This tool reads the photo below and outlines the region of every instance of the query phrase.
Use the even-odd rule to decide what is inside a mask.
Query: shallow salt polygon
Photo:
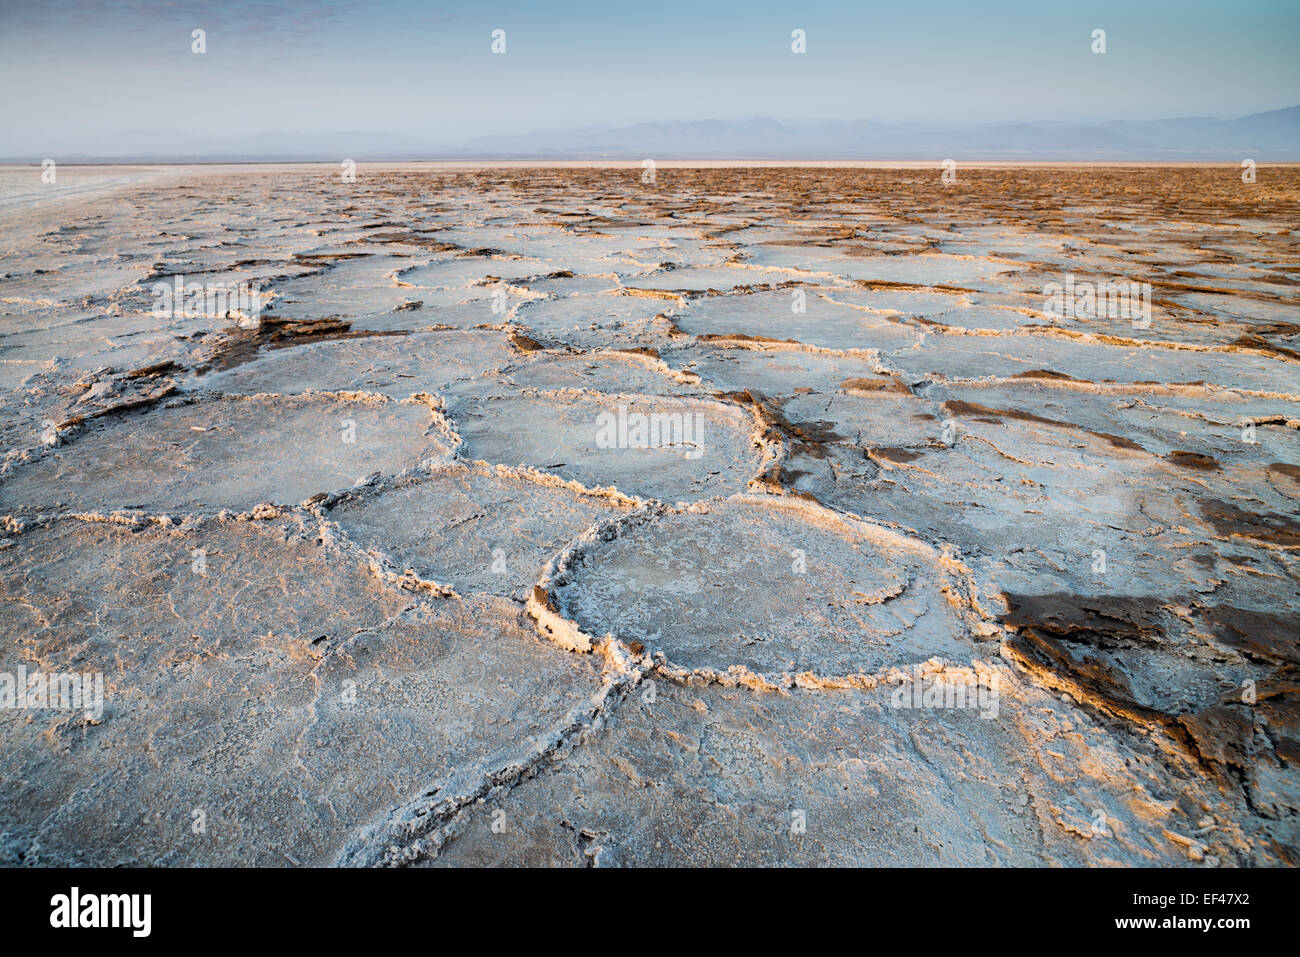
[[[674,269],[628,276],[624,280],[624,285],[631,289],[657,290],[673,292],[680,291],[730,291],[739,287],[772,286],[792,280],[793,276],[781,270],[736,267],[709,267]]]
[[[759,473],[763,455],[754,442],[754,417],[734,406],[707,399],[570,392],[566,391],[534,395],[458,397],[449,403],[448,414],[464,443],[458,453],[461,458],[508,465],[523,465],[591,487],[615,488],[626,495],[685,502],[741,490]],[[639,442],[633,416],[673,416],[679,431],[661,427],[660,444],[651,446],[649,430]],[[621,416],[627,428],[617,428]]]
[[[549,347],[569,347],[580,349],[616,347],[651,346],[656,338],[665,338],[669,330],[668,322],[657,317],[670,313],[676,304],[675,300],[595,293],[534,300],[521,305],[515,314],[514,321],[542,344]]]
[[[1092,381],[1193,383],[1203,381],[1221,386],[1282,395],[1297,394],[1294,364],[1278,358],[1234,352],[1201,351],[1153,346],[1108,344],[1058,336],[1016,333],[993,336],[973,336],[936,332],[915,349],[893,351],[885,361],[915,379],[936,373],[952,380],[1012,376],[1043,370]]]
[[[525,596],[539,579],[546,563],[563,544],[596,522],[617,515],[628,507],[606,496],[585,494],[558,481],[548,482],[503,468],[489,469],[443,466],[387,489],[348,496],[330,507],[327,516],[361,547],[384,554],[398,573],[410,568],[422,578],[452,587],[461,594],[478,592],[519,598]]]
[[[154,512],[251,508],[260,503],[295,504],[319,493],[347,488],[376,471],[396,473],[425,461],[445,459],[451,451],[447,434],[439,428],[428,405],[420,402],[343,401],[322,396],[276,399],[209,399],[193,404],[115,415],[87,426],[83,432],[29,464],[12,467],[0,480],[0,509],[36,511],[64,508],[79,510],[141,509]]]
[[[923,661],[934,656],[970,659],[971,646],[959,637],[965,629],[946,592],[953,586],[937,552],[922,542],[880,527],[852,521],[798,500],[747,496],[698,506],[634,524],[609,541],[587,548],[555,589],[558,608],[589,634],[609,633],[664,655],[677,667],[723,671],[738,665],[760,674],[812,672],[824,676],[874,672],[886,666]]]
[[[485,372],[506,366],[516,358],[505,333],[498,331],[441,331],[432,333],[385,336],[357,336],[264,351],[254,361],[197,378],[196,385],[209,391],[244,394],[274,393],[287,395],[312,391],[376,393],[400,400],[421,393],[437,393],[456,381],[472,379]]]
[[[854,255],[858,251],[848,247],[821,249],[803,247],[758,246],[750,249],[747,261],[757,266],[775,266],[812,273],[828,274],[845,279],[892,282],[919,285],[945,285],[979,288],[1007,273],[1025,268],[1019,265],[983,259],[939,254],[917,254],[902,256]]]
[[[943,428],[935,414],[938,410],[935,404],[903,391],[880,389],[856,389],[850,384],[841,384],[840,392],[832,394],[799,394],[785,401],[781,408],[786,419],[815,435],[821,433],[830,439],[855,443],[860,446],[907,447],[941,441]]]
[[[542,260],[467,256],[437,261],[430,264],[400,270],[396,274],[397,283],[406,294],[418,297],[421,289],[466,289],[496,280],[512,282],[534,276],[544,276],[558,269]]]
[[[789,397],[805,391],[818,393],[835,392],[848,380],[879,376],[870,353],[846,355],[770,345],[719,342],[678,347],[662,353],[665,362],[677,370],[699,375],[701,388],[716,392],[742,392],[746,390],[768,396]]]
[[[578,354],[563,352],[532,352],[503,374],[517,388],[547,391],[578,389],[602,392],[671,395],[699,395],[702,390],[689,376],[686,381],[671,374],[672,370],[661,360],[645,354],[619,351],[590,351]]]
[[[408,291],[399,286],[394,277],[398,270],[410,264],[405,257],[378,254],[360,249],[364,256],[324,262],[324,271],[304,278],[287,280],[277,283],[274,288],[275,295],[268,312],[278,316],[297,319],[317,319],[329,317],[355,318],[388,311],[408,298]]]
[[[787,290],[694,299],[671,317],[681,331],[697,336],[744,336],[784,341],[791,340],[826,349],[892,349],[910,346],[918,340],[918,331],[884,316],[832,301],[810,289]]]

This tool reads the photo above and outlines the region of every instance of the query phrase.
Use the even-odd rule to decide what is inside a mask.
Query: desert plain
[[[361,166],[354,176],[322,166],[61,168],[47,185],[38,167],[0,169],[0,672],[102,676],[102,708],[0,702],[0,862],[9,865],[838,865],[1293,866],[1300,857],[1300,240],[1300,167],[1262,167],[1248,184],[1235,166],[1157,166],[913,167]],[[1116,284],[1141,288],[1142,311],[1101,307],[1065,290]]]

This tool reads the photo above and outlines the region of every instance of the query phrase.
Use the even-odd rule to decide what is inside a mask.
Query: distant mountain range
[[[899,160],[910,159],[1170,160],[1219,161],[1250,157],[1259,160],[1300,160],[1300,106],[1228,120],[1203,117],[1137,122],[1038,122],[952,126],[846,121],[796,127],[768,119],[641,124],[623,127],[595,127],[512,136],[485,136],[469,141],[455,151],[457,155],[510,158],[728,158]]]
[[[741,121],[709,120],[612,126],[606,125],[486,136],[441,143],[394,133],[352,132],[301,134],[277,131],[231,140],[189,137],[177,132],[141,133],[131,139],[154,144],[148,151],[63,154],[62,162],[133,162],[373,160],[683,160],[724,159],[749,160],[899,160],[1174,161],[1231,162],[1246,158],[1275,162],[1300,161],[1300,105],[1231,119],[1196,117],[1148,121],[1073,122],[1063,121],[959,125],[846,121],[799,125],[764,118]],[[32,162],[31,156],[8,158],[13,162]]]

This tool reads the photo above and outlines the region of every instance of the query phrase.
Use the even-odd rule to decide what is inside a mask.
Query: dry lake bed
[[[961,168],[662,168],[361,167],[131,168],[0,169],[0,865],[1296,865],[1300,849],[1300,167],[1261,167],[1252,184],[1234,167]]]

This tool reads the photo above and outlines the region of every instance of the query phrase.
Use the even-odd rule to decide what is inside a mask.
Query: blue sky
[[[859,2],[709,2],[416,2],[188,3],[172,0],[0,2],[0,62],[6,94],[0,107],[0,151],[147,149],[159,130],[235,138],[265,131],[393,130],[430,142],[582,125],[764,116],[794,123],[841,119],[938,122],[1139,119],[1192,115],[1236,116],[1300,104],[1300,3],[1295,0],[1144,2]],[[807,54],[790,53],[790,34],[795,27],[807,31]],[[1107,54],[1090,53],[1091,31],[1107,30]],[[207,53],[192,54],[190,32],[206,29]],[[506,30],[507,54],[492,55],[490,33]]]

